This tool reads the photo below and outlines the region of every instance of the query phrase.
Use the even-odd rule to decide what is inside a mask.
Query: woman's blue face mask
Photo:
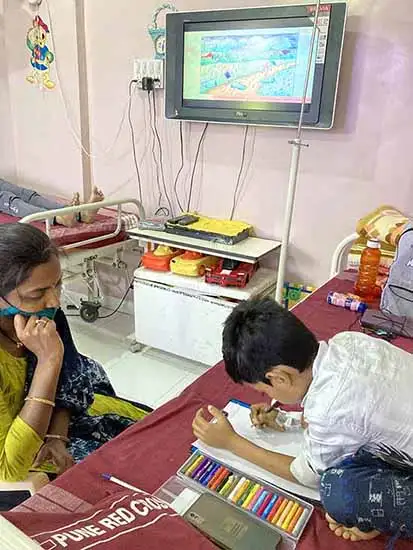
[[[9,307],[0,310],[0,317],[13,317],[18,314],[27,317],[35,316],[40,317],[45,317],[51,320],[53,320],[56,314],[57,308],[47,308],[39,311],[33,312],[27,312],[10,305]]]

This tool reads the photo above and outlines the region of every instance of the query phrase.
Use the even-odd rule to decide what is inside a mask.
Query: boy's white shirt
[[[400,451],[413,458],[413,355],[400,349],[385,341],[354,332],[345,332],[337,335],[328,342],[321,342],[313,368],[313,380],[303,401],[304,416],[309,428],[305,429],[303,451],[291,464],[291,472],[298,481],[310,487],[318,487],[322,471],[337,464],[346,457],[356,453],[362,446],[383,456],[383,449]]]

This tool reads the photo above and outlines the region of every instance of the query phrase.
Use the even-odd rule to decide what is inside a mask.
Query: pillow
[[[403,230],[409,220],[402,212],[391,206],[382,206],[377,209],[363,218],[358,222],[356,232],[362,237],[366,239],[374,238],[393,246],[397,246],[398,241]]]

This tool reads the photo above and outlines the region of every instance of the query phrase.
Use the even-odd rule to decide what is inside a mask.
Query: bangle
[[[56,434],[46,434],[45,438],[43,439],[51,439],[60,440],[66,443],[66,444],[70,443],[70,439],[67,437],[62,435]]]
[[[50,406],[54,408],[55,407],[55,403],[54,402],[47,399],[40,398],[36,397],[27,397],[26,396],[25,401],[30,401],[39,403]]]

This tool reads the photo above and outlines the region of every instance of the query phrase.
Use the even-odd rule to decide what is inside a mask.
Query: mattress
[[[59,225],[53,225],[51,228],[51,240],[59,247],[87,240],[93,238],[104,236],[114,232],[117,226],[117,217],[112,214],[114,213],[104,214],[99,213],[96,217],[95,221],[91,224],[81,223],[77,223],[72,227],[66,227]],[[77,247],[77,249],[91,249],[112,244],[127,239],[126,230],[137,226],[138,220],[135,215],[126,214],[122,216],[122,231],[115,237],[87,245]],[[18,218],[4,213],[0,213],[0,224],[12,223],[16,223]],[[44,231],[45,229],[45,222],[36,221],[31,224]]]

